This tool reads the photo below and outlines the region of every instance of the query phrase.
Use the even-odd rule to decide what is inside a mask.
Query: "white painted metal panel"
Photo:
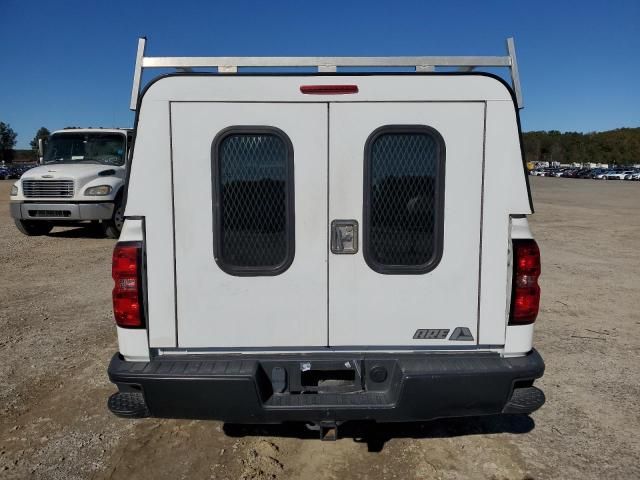
[[[510,242],[509,215],[531,213],[527,191],[526,180],[522,163],[515,110],[512,103],[504,102],[487,102],[486,127],[484,198],[483,220],[481,296],[480,303],[480,342],[484,344],[504,345],[508,319],[510,291],[508,256]]]
[[[149,361],[149,347],[146,329],[134,329],[117,327],[118,349],[119,353],[123,355],[127,361]]]
[[[171,173],[169,105],[166,100],[148,100],[140,110],[133,161],[130,176],[125,217],[138,216],[145,218],[147,265],[148,318],[149,342],[151,347],[176,347],[175,311],[175,290],[173,260],[174,255],[173,242],[172,183]]]
[[[178,347],[246,347],[325,346],[327,338],[327,104],[191,103],[171,104],[175,225]],[[276,126],[292,140],[294,153],[295,203],[295,256],[292,264],[285,272],[275,276],[235,276],[224,272],[214,260],[213,246],[212,143],[216,135],[229,126]]]
[[[506,334],[504,350],[504,356],[518,356],[527,353],[532,350],[534,325],[533,323],[528,325],[514,325],[506,327]]]
[[[389,75],[355,76],[254,77],[184,76],[161,79],[150,86],[141,103],[126,215],[145,217],[148,267],[149,317],[149,346],[154,347],[176,347],[175,286],[173,263],[174,253],[173,249],[172,180],[169,111],[171,101],[224,102],[298,102],[302,104],[315,102],[358,103],[385,101],[412,102],[487,102],[487,118],[483,244],[479,342],[485,345],[502,345],[505,341],[508,302],[507,267],[505,263],[509,241],[508,215],[530,213],[520,155],[515,111],[508,89],[493,78],[481,76],[395,76]],[[359,94],[334,96],[300,94],[299,86],[305,84],[332,84],[336,83],[355,84],[359,86]],[[324,231],[326,249],[326,236],[330,218],[344,218],[343,214],[325,218]],[[260,116],[251,111],[246,122],[254,124]],[[361,169],[355,185],[361,202]],[[347,217],[361,220],[360,208],[358,214]],[[193,215],[192,220],[201,217],[199,213]],[[461,126],[467,120],[460,118]],[[316,138],[321,130],[315,129]]]
[[[124,221],[124,222],[118,241],[121,242],[139,241],[141,242],[144,240],[144,236],[142,220],[136,219],[128,219]]]
[[[495,78],[477,75],[413,75],[409,76],[387,75],[291,76],[270,76],[266,77],[246,76],[193,76],[186,75],[162,78],[150,86],[143,98],[143,104],[148,101],[160,100],[241,102],[246,101],[273,102],[335,102],[406,101],[446,101],[450,102],[469,101],[506,101],[512,106],[512,99],[506,86]],[[333,84],[356,84],[360,90],[357,94],[335,95],[309,95],[301,93],[300,85],[331,85]]]
[[[365,262],[362,249],[353,255],[330,255],[329,303],[329,337],[331,346],[430,346],[475,345],[476,342],[418,339],[412,338],[417,329],[467,327],[477,340],[480,225],[483,152],[484,103],[384,103],[330,104],[330,219],[356,219],[362,225],[364,147],[367,139],[374,130],[385,125],[426,125],[438,131],[443,138],[446,147],[444,194],[444,235],[442,259],[436,268],[429,273],[414,275],[388,275],[375,272]]]

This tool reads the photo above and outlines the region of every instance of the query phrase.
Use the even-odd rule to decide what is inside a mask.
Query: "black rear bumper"
[[[108,371],[110,380],[118,386],[120,393],[113,396],[108,405],[113,412],[122,416],[141,416],[149,414],[157,417],[214,419],[236,423],[278,423],[286,421],[339,422],[350,420],[373,420],[382,422],[431,420],[435,418],[507,413],[530,413],[544,404],[544,395],[531,384],[544,373],[544,362],[536,350],[524,356],[507,358],[491,353],[332,354],[195,356],[183,357],[167,356],[154,358],[149,362],[127,362],[118,354],[113,356]],[[132,397],[140,402],[134,410],[119,409],[122,404],[130,405]]]

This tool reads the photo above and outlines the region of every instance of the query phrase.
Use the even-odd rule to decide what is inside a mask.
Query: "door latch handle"
[[[355,254],[358,250],[358,222],[355,220],[334,220],[331,224],[331,251],[335,254]]]

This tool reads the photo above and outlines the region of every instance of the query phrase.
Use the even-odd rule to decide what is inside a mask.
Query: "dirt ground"
[[[450,420],[363,430],[355,427],[341,431],[344,437],[335,442],[321,442],[300,428],[235,428],[211,421],[121,420],[108,413],[105,399],[115,390],[106,377],[107,362],[117,347],[110,302],[110,256],[114,241],[93,236],[89,229],[56,229],[47,237],[24,237],[17,231],[8,215],[9,180],[0,182],[0,478],[101,479],[105,478],[328,479],[418,478],[423,479],[640,479],[640,370],[640,252],[640,182],[612,182],[531,177],[536,213],[530,222],[543,257],[542,310],[536,325],[535,343],[547,363],[546,375],[538,383],[547,394],[547,405],[531,416],[504,416]]]

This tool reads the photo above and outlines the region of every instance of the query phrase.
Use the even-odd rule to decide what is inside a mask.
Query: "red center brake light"
[[[514,264],[512,284],[512,293],[510,319],[509,325],[524,325],[533,323],[536,319],[539,310],[540,292],[538,281],[541,272],[540,255],[539,249],[535,240],[529,239],[513,239],[513,260]]]
[[[318,94],[322,95],[335,94],[354,94],[359,92],[358,85],[304,85],[300,87],[301,93],[306,94]]]
[[[125,328],[143,328],[144,324],[142,312],[141,277],[142,242],[123,242],[115,245],[112,260],[112,276],[115,284],[112,292],[114,316],[117,326]]]

